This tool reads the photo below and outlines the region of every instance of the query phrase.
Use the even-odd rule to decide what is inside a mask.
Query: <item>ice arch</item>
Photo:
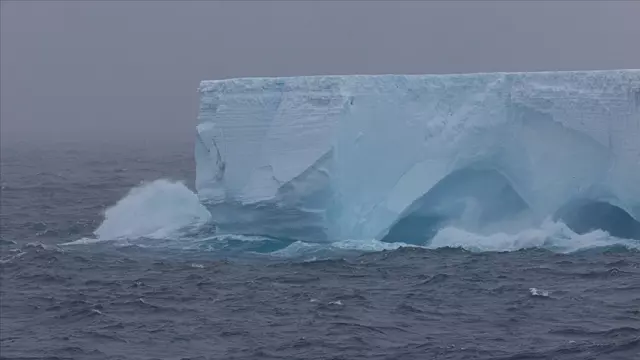
[[[431,237],[443,226],[453,226],[475,232],[485,232],[499,227],[501,231],[517,231],[531,224],[531,212],[528,204],[518,193],[508,179],[495,169],[477,167],[469,167],[449,174],[408,207],[382,238],[386,241],[393,242],[423,243]]]
[[[569,202],[558,210],[554,217],[561,220],[565,223],[574,231],[580,234],[600,229],[606,231],[611,235],[621,238],[640,240],[640,222],[632,217],[627,211],[614,204],[619,202],[615,200],[604,201],[606,200],[581,199]]]

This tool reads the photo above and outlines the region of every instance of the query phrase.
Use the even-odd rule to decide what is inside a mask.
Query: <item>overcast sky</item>
[[[640,68],[640,1],[541,1],[449,2],[419,1],[404,2],[394,1],[304,1],[212,2],[198,1],[25,1],[9,2],[2,0],[0,9],[1,125],[2,140],[71,140],[103,138],[192,141],[197,112],[197,87],[200,80],[247,76],[277,76],[327,74],[429,73]]]

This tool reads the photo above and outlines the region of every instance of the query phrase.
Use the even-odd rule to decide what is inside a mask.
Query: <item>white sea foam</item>
[[[533,288],[533,287],[529,289],[531,296],[542,297],[549,297],[550,293],[549,291],[535,288]]]
[[[428,248],[460,247],[470,251],[498,251],[515,251],[530,248],[542,248],[565,253],[594,248],[617,245],[621,245],[631,248],[640,249],[640,243],[637,241],[613,237],[601,230],[597,230],[583,234],[578,234],[569,229],[564,223],[547,220],[540,227],[527,229],[514,234],[498,233],[487,235],[478,234],[451,227],[440,230],[430,243]]]

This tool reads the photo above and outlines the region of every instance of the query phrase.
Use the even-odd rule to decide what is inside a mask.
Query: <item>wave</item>
[[[562,253],[567,253],[596,248],[608,247],[620,245],[632,249],[640,249],[640,242],[629,239],[617,238],[602,230],[596,230],[582,234],[578,234],[572,230],[563,222],[548,220],[538,227],[526,229],[513,234],[500,232],[487,235],[478,234],[452,227],[441,229],[429,243],[428,248],[459,247],[470,251],[483,252],[493,252],[516,251],[525,249],[540,248]]]
[[[346,252],[374,252],[409,247],[428,249],[459,248],[475,252],[503,252],[539,248],[556,252],[567,253],[596,248],[616,246],[640,250],[640,241],[611,236],[608,232],[598,229],[578,234],[561,221],[549,219],[539,225],[513,231],[508,224],[504,224],[504,232],[494,226],[489,233],[469,230],[450,224],[440,227],[429,236],[424,236],[420,242],[404,241],[396,236],[395,241],[370,239],[356,239],[317,243],[255,235],[222,234],[216,232],[215,220],[199,200],[197,195],[181,182],[164,179],[159,179],[136,187],[113,206],[106,210],[102,224],[95,230],[94,237],[76,240],[61,245],[84,245],[109,242],[116,244],[161,247],[171,249],[244,253],[258,253],[280,258],[307,256],[308,257],[329,256]]]
[[[168,239],[198,231],[211,222],[211,216],[204,206],[200,204],[198,197],[183,182],[159,179],[148,183],[144,183],[130,190],[128,194],[111,207],[105,211],[103,223],[94,231],[95,238],[83,238],[72,243],[83,244],[105,241],[122,240],[133,240],[142,238],[153,239]]]

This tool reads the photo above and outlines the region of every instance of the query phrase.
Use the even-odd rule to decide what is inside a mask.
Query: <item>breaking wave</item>
[[[211,221],[211,216],[204,206],[200,204],[197,195],[181,182],[176,182],[164,179],[160,179],[149,183],[144,183],[130,190],[128,194],[111,207],[105,211],[103,223],[94,231],[95,237],[78,240],[73,243],[88,243],[113,240],[133,240],[142,238],[153,239],[165,239],[188,234],[202,228]]]
[[[80,239],[62,245],[73,245],[112,242],[118,244],[152,246],[174,249],[231,252],[241,253],[248,252],[267,254],[274,257],[322,256],[346,252],[363,252],[393,250],[403,247],[412,247],[428,249],[449,248],[459,248],[475,252],[502,252],[536,248],[565,253],[597,248],[617,246],[640,250],[640,241],[612,236],[606,231],[599,229],[578,233],[561,221],[549,218],[540,225],[509,232],[494,228],[491,233],[480,233],[452,225],[443,225],[430,235],[423,234],[422,241],[404,241],[400,236],[390,240],[363,239],[341,240],[328,243],[313,243],[298,241],[294,239],[279,239],[267,237],[216,233],[215,220],[200,202],[197,195],[181,182],[159,179],[136,187],[113,206],[106,210],[102,224],[95,231],[93,237]],[[410,232],[412,228],[406,227],[404,233]]]

